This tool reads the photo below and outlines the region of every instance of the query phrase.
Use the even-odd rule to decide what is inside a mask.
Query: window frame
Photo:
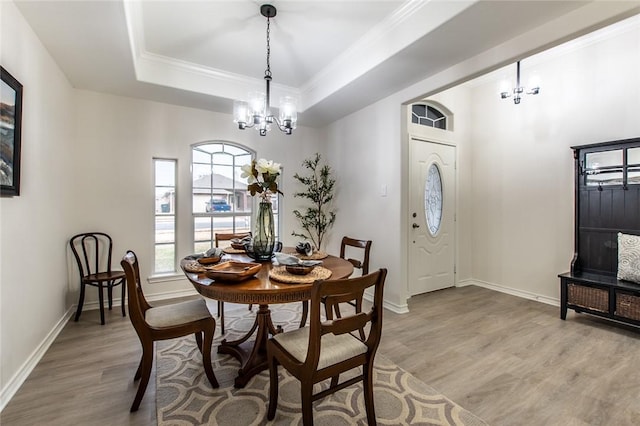
[[[177,259],[178,237],[177,227],[178,221],[178,178],[178,163],[177,159],[173,158],[153,157],[153,169],[154,177],[153,181],[154,189],[154,205],[153,209],[154,215],[153,227],[154,231],[153,270],[152,275],[169,275],[177,273]],[[173,216],[173,237],[172,242],[158,242],[157,226],[159,217],[170,217]],[[173,254],[172,269],[162,270],[158,270],[158,246],[167,246],[173,244]],[[165,162],[172,163],[173,167],[173,186],[167,185],[158,185],[158,171],[157,166],[159,162]],[[158,200],[157,196],[158,188],[173,188],[173,198],[169,200],[173,205],[173,209],[170,208],[168,212],[162,212],[162,203],[158,212]]]

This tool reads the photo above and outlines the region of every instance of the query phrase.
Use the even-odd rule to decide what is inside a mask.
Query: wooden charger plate
[[[248,263],[242,262],[231,261],[227,262],[221,263],[209,268],[205,272],[206,276],[216,281],[235,282],[245,280],[253,276],[261,269],[262,265],[259,263]]]

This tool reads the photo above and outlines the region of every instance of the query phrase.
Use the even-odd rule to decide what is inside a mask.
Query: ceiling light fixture
[[[535,95],[539,93],[540,87],[535,75],[533,75],[529,85],[534,87],[525,93],[525,88],[521,86],[520,77],[520,61],[517,62],[516,87],[512,90],[514,97],[514,104],[520,104],[522,92],[523,93]],[[508,90],[509,82],[504,80],[503,82],[500,94],[502,99],[505,99],[511,96],[511,94]]]
[[[266,84],[266,93],[253,93],[249,94],[249,101],[238,100],[234,101],[234,122],[238,123],[238,128],[242,130],[248,128],[255,127],[261,136],[265,136],[270,129],[272,124],[275,123],[279,129],[289,136],[296,127],[297,117],[296,105],[295,100],[291,97],[286,96],[280,99],[279,113],[279,117],[274,116],[271,112],[270,107],[270,84],[272,77],[270,66],[270,19],[276,16],[277,11],[275,7],[269,4],[263,4],[260,9],[261,15],[267,18],[266,40],[267,54],[266,58],[267,66],[264,77]]]

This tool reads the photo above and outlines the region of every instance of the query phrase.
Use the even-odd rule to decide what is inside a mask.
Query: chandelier
[[[270,66],[270,19],[276,16],[277,11],[275,7],[269,4],[263,4],[260,9],[261,15],[267,18],[266,37],[266,62],[267,66],[264,77],[266,84],[266,93],[256,92],[249,94],[249,101],[239,100],[234,101],[234,122],[238,124],[238,128],[242,130],[248,128],[255,127],[261,136],[265,136],[273,124],[286,134],[290,135],[296,127],[297,117],[296,105],[295,101],[292,97],[286,96],[280,99],[279,112],[279,117],[274,116],[271,112],[270,105],[270,84],[272,77]]]
[[[530,90],[525,92],[525,88],[521,86],[520,71],[520,61],[517,62],[516,87],[512,89],[512,91],[514,98],[514,104],[520,104],[522,92],[523,93],[535,95],[538,94],[540,89],[539,84],[534,77],[531,81],[531,86],[535,86],[530,89]],[[504,82],[500,94],[502,99],[505,99],[511,96],[511,94],[508,90],[508,82]]]

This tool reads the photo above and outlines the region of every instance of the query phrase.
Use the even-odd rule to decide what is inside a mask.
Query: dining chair
[[[78,267],[80,279],[80,294],[74,321],[77,322],[82,312],[84,302],[86,285],[90,285],[98,288],[99,305],[101,324],[105,325],[104,302],[103,288],[107,288],[108,298],[108,309],[112,310],[113,300],[113,288],[122,285],[121,304],[122,315],[125,316],[125,273],[120,270],[111,270],[113,243],[112,239],[108,234],[101,232],[89,232],[75,235],[70,239],[69,243]]]
[[[341,242],[340,257],[350,262],[355,268],[360,270],[362,275],[367,275],[369,272],[369,265],[370,253],[372,242],[371,240],[362,240],[344,236]],[[308,301],[303,301],[300,328],[305,326],[308,314]],[[362,296],[354,301],[349,302],[355,309],[356,313],[360,312],[362,308]],[[346,256],[351,255],[361,249],[363,252],[360,260]],[[337,317],[341,316],[340,308],[336,304],[335,311]]]
[[[381,269],[373,273],[364,276],[339,280],[318,281],[313,284],[309,326],[274,335],[267,343],[267,354],[270,376],[269,406],[267,416],[268,420],[273,420],[277,409],[278,391],[278,364],[300,381],[303,425],[308,426],[313,424],[312,402],[361,381],[368,424],[372,426],[376,424],[373,394],[373,370],[374,358],[380,341],[382,329],[383,299],[383,290],[387,269]],[[330,309],[326,322],[321,319],[321,305],[332,307],[337,304],[356,299],[369,287],[374,287],[373,305],[369,311],[346,315],[341,318],[332,318]],[[340,374],[361,366],[363,371],[358,375],[339,383]],[[313,385],[330,378],[330,387],[314,394]],[[366,327],[368,331],[366,339],[361,340],[353,333]]]
[[[221,241],[229,241],[235,239],[241,239],[252,236],[252,232],[248,232],[244,233],[215,233],[215,247],[218,248]],[[218,316],[220,319],[221,334],[225,334],[224,309],[224,302],[217,300],[217,306]],[[248,307],[249,310],[253,309],[251,303]]]
[[[133,380],[141,379],[130,412],[137,411],[148,384],[153,363],[155,341],[172,339],[188,335],[193,333],[198,347],[202,355],[205,373],[211,385],[215,388],[219,387],[211,362],[211,350],[215,329],[215,320],[211,315],[203,298],[153,307],[147,301],[144,295],[141,284],[138,260],[134,252],[129,249],[120,263],[125,271],[129,297],[128,306],[130,319],[142,345],[142,356]]]

